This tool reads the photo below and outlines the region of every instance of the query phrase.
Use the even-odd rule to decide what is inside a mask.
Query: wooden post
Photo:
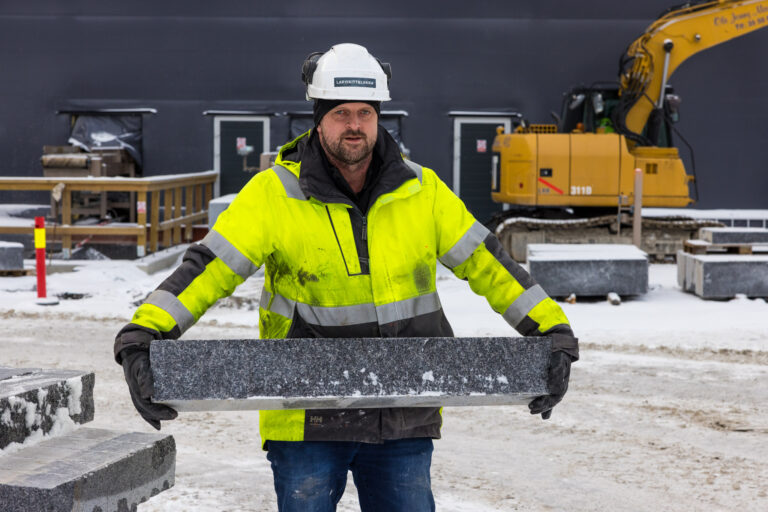
[[[71,198],[72,190],[66,186],[62,192],[62,226],[67,226],[71,225],[72,219],[72,210],[71,206],[72,202],[72,196]],[[62,251],[65,259],[69,259],[71,255],[71,250],[72,244],[71,235],[65,233],[62,237]]]
[[[165,222],[171,219],[172,215],[172,193],[170,189],[163,189],[164,201],[164,212],[163,221]],[[164,248],[169,248],[172,244],[172,230],[170,226],[165,226],[163,234],[163,244]]]
[[[159,214],[159,205],[160,203],[159,198],[160,192],[156,190],[151,192],[150,216],[150,251],[154,253],[158,251]]]
[[[186,216],[189,216],[195,213],[194,204],[194,185],[189,185],[184,188],[184,192],[186,211]],[[190,243],[192,241],[193,231],[193,220],[189,220],[185,223],[185,227],[184,238],[186,243]]]
[[[176,187],[173,191],[173,204],[174,202],[173,211],[173,217],[174,221],[181,217],[181,205],[182,187]],[[173,241],[174,245],[181,244],[181,223],[175,223],[173,227]]]
[[[205,186],[204,184],[198,184],[194,186],[195,194],[194,212],[196,213],[203,210],[203,190]]]
[[[143,228],[137,239],[137,256],[142,257],[146,255],[147,236],[146,234],[147,214],[146,210],[147,194],[146,190],[138,191],[137,202],[137,223]]]
[[[633,227],[633,244],[640,249],[642,249],[642,239],[641,235],[642,225],[642,189],[643,171],[639,168],[635,168],[634,193],[634,204]]]

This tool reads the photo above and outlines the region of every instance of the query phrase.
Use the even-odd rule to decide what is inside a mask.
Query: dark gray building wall
[[[54,112],[65,107],[154,107],[159,114],[144,118],[145,175],[196,171],[212,168],[213,122],[201,112],[212,109],[240,109],[274,111],[307,109],[299,72],[304,57],[311,51],[323,51],[338,42],[358,42],[393,67],[391,108],[409,111],[402,133],[414,160],[436,169],[449,184],[452,180],[453,126],[446,112],[456,109],[514,109],[534,122],[550,122],[549,111],[560,109],[561,95],[570,85],[616,78],[619,54],[671,1],[647,0],[629,3],[605,0],[526,2],[459,1],[414,2],[398,0],[382,3],[327,1],[232,2],[119,2],[42,0],[35,2],[5,1],[0,6],[0,175],[41,176],[39,161],[42,144],[65,144],[68,133],[68,117]],[[768,69],[762,64],[768,51],[768,30],[762,30],[692,57],[673,77],[672,84],[683,99],[679,129],[695,149],[701,208],[768,208],[768,168],[764,149],[768,139]]]

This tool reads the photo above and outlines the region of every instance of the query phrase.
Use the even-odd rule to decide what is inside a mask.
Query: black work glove
[[[550,418],[552,410],[563,398],[568,388],[571,362],[578,360],[578,340],[574,337],[566,335],[554,334],[552,338],[552,351],[547,382],[550,395],[539,396],[529,403],[530,414],[540,414],[545,421]]]
[[[152,403],[150,399],[153,392],[153,379],[150,366],[148,350],[132,348],[124,350],[120,354],[125,377],[134,406],[141,416],[145,420],[156,429],[160,431],[160,420],[171,420],[177,418],[177,412],[170,407],[164,405]]]

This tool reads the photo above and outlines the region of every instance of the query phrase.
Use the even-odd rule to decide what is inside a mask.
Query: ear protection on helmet
[[[317,67],[317,62],[320,57],[325,53],[323,52],[313,52],[306,58],[302,66],[302,80],[305,85],[307,85],[311,83],[315,71]]]
[[[388,82],[392,75],[391,68],[391,64],[389,63],[382,63],[377,57],[376,60],[379,64],[384,72],[388,80]]]

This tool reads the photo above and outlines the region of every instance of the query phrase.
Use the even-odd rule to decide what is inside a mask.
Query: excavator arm
[[[654,140],[640,135],[651,117],[660,115],[664,100],[663,95],[669,78],[684,61],[695,54],[722,43],[768,26],[768,0],[718,0],[701,2],[671,9],[651,24],[645,32],[629,46],[620,63],[620,102],[618,108],[614,110],[613,121],[618,131],[640,145],[654,145]]]

